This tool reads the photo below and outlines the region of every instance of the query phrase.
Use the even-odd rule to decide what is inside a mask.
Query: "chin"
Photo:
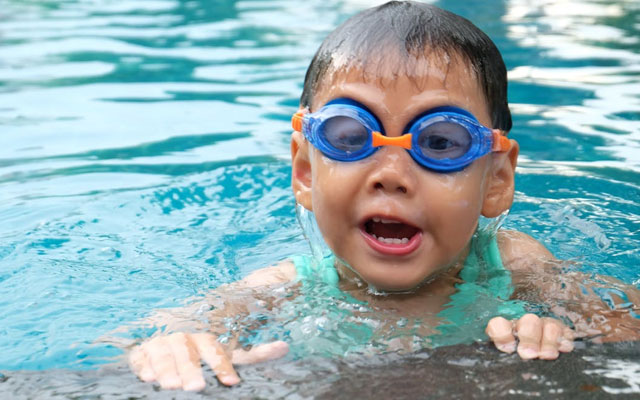
[[[367,280],[365,279],[369,285],[377,291],[382,291],[392,293],[403,293],[412,292],[416,290],[420,285],[424,281],[404,280],[397,280],[389,281],[389,279],[379,280],[375,279]]]

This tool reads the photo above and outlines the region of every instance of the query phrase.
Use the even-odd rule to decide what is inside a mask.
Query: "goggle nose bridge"
[[[372,131],[372,147],[391,146],[395,146],[404,148],[408,150],[412,149],[412,133],[407,133],[398,137],[390,137],[382,135],[380,132]]]

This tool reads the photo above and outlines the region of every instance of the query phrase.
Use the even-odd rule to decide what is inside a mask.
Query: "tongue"
[[[369,221],[367,225],[367,232],[374,235],[378,237],[389,238],[395,238],[399,239],[406,238],[410,238],[414,236],[417,232],[417,228],[411,226],[403,223],[385,223],[379,222]]]

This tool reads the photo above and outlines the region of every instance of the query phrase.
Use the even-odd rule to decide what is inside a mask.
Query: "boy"
[[[491,40],[467,20],[427,4],[408,2],[391,2],[352,17],[325,39],[307,71],[300,110],[293,118],[292,151],[292,185],[297,204],[314,213],[323,237],[335,256],[329,264],[314,267],[299,258],[254,273],[221,291],[229,293],[244,288],[266,288],[270,285],[322,276],[359,300],[394,311],[400,316],[439,315],[454,300],[482,290],[480,275],[489,275],[499,299],[512,297],[511,284],[518,290],[534,291],[540,301],[553,297],[556,288],[540,277],[548,273],[542,267],[553,265],[554,257],[540,244],[523,233],[503,232],[484,241],[475,236],[480,216],[498,217],[512,205],[518,143],[505,137],[512,124],[507,101],[506,69],[499,52]],[[263,361],[287,354],[288,344],[279,341],[227,354],[214,335],[207,333],[177,333],[155,338],[132,350],[129,363],[143,381],[158,381],[163,388],[201,389],[205,386],[199,360],[209,363],[222,384],[233,385],[240,381],[231,364]],[[558,320],[521,312],[507,313],[511,321],[498,315],[488,323],[486,333],[502,352],[517,352],[523,358],[557,359],[559,352],[572,351],[574,332]],[[491,271],[474,271],[477,241],[483,243],[479,257],[493,258]],[[573,288],[564,292],[584,299],[584,305],[595,299]],[[612,339],[628,338],[627,331],[614,331]],[[622,314],[620,326],[637,321]],[[385,297],[370,294],[381,291],[393,294]],[[637,304],[640,298],[635,291],[631,300]],[[569,313],[556,312],[570,319]]]

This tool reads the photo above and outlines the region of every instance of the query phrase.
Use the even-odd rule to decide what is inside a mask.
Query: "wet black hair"
[[[311,107],[314,94],[320,82],[325,79],[330,69],[358,65],[364,69],[372,65],[380,67],[393,48],[401,59],[393,61],[393,67],[397,69],[404,68],[404,73],[412,74],[411,68],[419,68],[420,61],[434,55],[449,64],[451,58],[460,57],[471,67],[485,95],[493,127],[507,131],[513,126],[507,98],[507,77],[505,64],[498,49],[488,36],[467,19],[432,5],[410,1],[392,1],[380,6],[363,11],[350,18],[327,36],[316,53],[306,73],[303,91],[300,102],[302,107]]]

